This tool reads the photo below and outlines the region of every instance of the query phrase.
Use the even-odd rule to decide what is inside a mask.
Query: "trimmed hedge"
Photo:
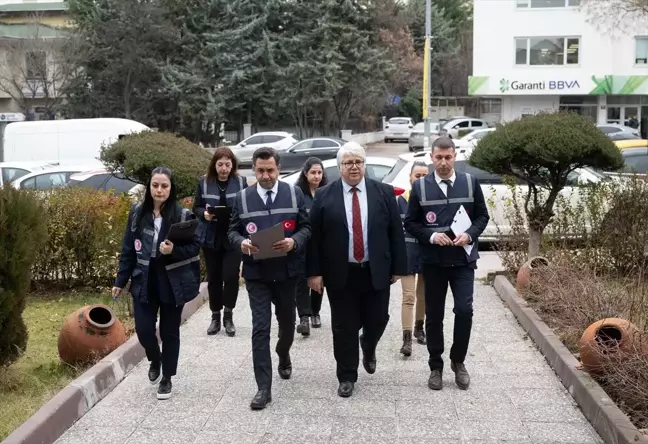
[[[33,268],[33,281],[40,286],[69,288],[78,286],[99,288],[112,285],[117,268],[119,253],[129,210],[133,202],[126,196],[116,196],[106,192],[83,188],[57,188],[37,195],[43,199],[45,208],[40,217],[47,224],[48,240],[40,246]]]
[[[7,365],[17,359],[27,346],[28,333],[22,318],[27,294],[30,286],[30,270],[41,244],[46,240],[45,217],[39,201],[27,193],[18,190],[6,184],[0,191],[0,366]]]
[[[170,133],[146,131],[139,133],[127,135],[115,143],[102,149],[101,160],[109,170],[122,172],[127,178],[141,184],[146,184],[154,167],[168,167],[173,171],[179,197],[186,197],[194,194],[199,177],[206,173],[212,155],[206,150],[184,138],[176,136]]]

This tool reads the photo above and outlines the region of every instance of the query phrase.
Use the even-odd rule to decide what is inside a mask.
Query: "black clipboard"
[[[176,223],[171,225],[166,239],[175,244],[180,243],[191,242],[193,239],[197,228],[199,224],[198,219],[192,219],[187,221]]]
[[[206,209],[209,214],[213,216],[212,222],[216,223],[220,225],[229,225],[231,214],[231,208],[224,206],[210,206]]]

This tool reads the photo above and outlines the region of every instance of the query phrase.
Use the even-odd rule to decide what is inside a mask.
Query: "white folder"
[[[472,224],[471,220],[466,211],[463,205],[461,205],[454,217],[450,228],[456,236],[464,232],[469,229]],[[464,249],[468,255],[470,255],[474,245],[468,244],[463,246]]]

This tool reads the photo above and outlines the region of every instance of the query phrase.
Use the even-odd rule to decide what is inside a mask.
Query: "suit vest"
[[[226,196],[227,202],[220,202],[220,190],[217,183],[214,181],[208,181],[206,174],[202,179],[202,197],[205,203],[211,206],[225,206],[232,207],[233,205],[234,199],[237,193],[244,188],[244,179],[240,175],[236,178],[230,176],[227,183]]]
[[[473,180],[471,174],[456,172],[456,180],[446,196],[443,192],[436,181],[435,175],[431,174],[418,180],[414,184],[420,197],[420,204],[424,216],[422,221],[425,227],[434,232],[443,233],[449,233],[454,217],[459,208],[463,205],[470,217],[472,213],[474,200],[473,191]],[[477,242],[476,241],[469,258],[462,247],[451,247],[428,244],[423,247],[422,254],[423,262],[449,266],[456,265],[465,265],[475,261],[479,258]]]
[[[201,195],[206,207],[211,206],[226,206],[232,208],[234,203],[234,199],[239,191],[245,188],[246,184],[243,176],[234,177],[230,176],[227,183],[226,194],[226,202],[220,202],[220,190],[216,181],[208,181],[206,174],[201,181]],[[220,225],[215,222],[206,221],[200,218],[200,235],[201,245],[205,247],[218,248],[222,245],[228,250],[232,248],[227,238],[227,226]]]
[[[404,230],[408,262],[407,266],[408,270],[408,274],[414,274],[422,272],[420,264],[421,255],[420,250],[420,246],[418,240],[415,238],[408,232]],[[397,197],[397,200],[401,221],[404,221],[406,215],[408,204],[406,197],[402,195]]]
[[[259,195],[256,186],[249,186],[241,192],[241,204],[242,210],[239,217],[245,235],[249,235],[282,223],[285,237],[290,237],[295,233],[299,212],[295,186],[279,180],[277,194],[271,203],[269,209]],[[255,260],[252,255],[243,254],[243,278],[251,280],[282,281],[304,273],[304,256],[289,252],[287,256],[278,258]]]

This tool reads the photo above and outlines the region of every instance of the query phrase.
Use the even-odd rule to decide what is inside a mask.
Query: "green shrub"
[[[458,137],[456,138],[461,138],[473,131],[474,130],[468,129],[462,129],[458,130]]]
[[[38,201],[27,193],[18,190],[6,184],[0,191],[0,366],[9,364],[15,360],[26,347],[28,336],[27,330],[22,318],[26,298],[30,284],[30,270],[38,249],[46,239],[45,219],[43,211]]]
[[[130,179],[141,184],[146,184],[154,167],[168,167],[173,171],[179,197],[186,197],[194,194],[200,176],[207,171],[211,155],[204,149],[184,138],[176,136],[170,133],[146,131],[140,133],[127,135],[115,143],[102,149],[101,159],[108,169],[121,172]]]
[[[128,196],[115,196],[106,192],[82,188],[58,188],[39,195],[46,202],[44,212],[40,216],[46,223],[49,236],[48,241],[40,247],[33,268],[33,281],[43,287],[102,287],[112,285],[117,267],[119,253],[129,210],[132,204]]]

